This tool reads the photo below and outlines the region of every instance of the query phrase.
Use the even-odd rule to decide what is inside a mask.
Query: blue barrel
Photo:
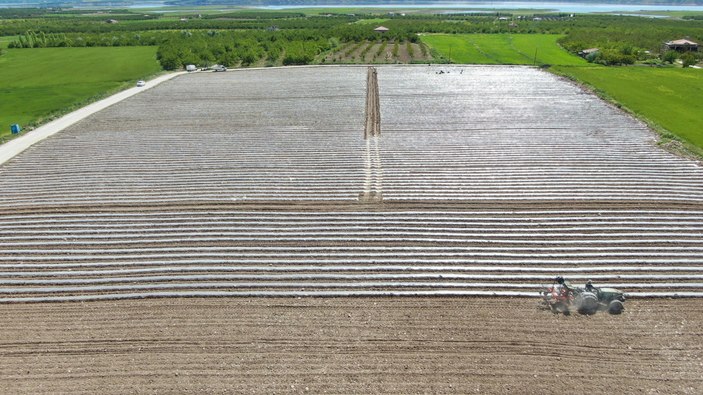
[[[12,134],[19,134],[21,131],[21,127],[17,124],[12,124],[10,128]]]

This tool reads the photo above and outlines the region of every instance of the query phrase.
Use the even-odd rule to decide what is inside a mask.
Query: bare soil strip
[[[380,107],[379,92],[377,72],[374,67],[369,67],[367,74],[366,114],[365,131],[364,138],[366,139],[374,137],[379,137],[381,132],[381,120]]]
[[[352,51],[354,44],[349,43],[326,55],[323,60],[323,64],[347,64],[351,63],[376,64],[387,64],[402,63],[421,62],[428,63],[432,61],[432,57],[428,48],[424,43],[412,43],[403,41],[398,43],[397,50],[395,42],[369,42],[359,46],[357,49]]]
[[[175,202],[145,202],[139,205],[138,212],[144,213],[168,211],[247,211],[280,212],[298,211],[303,212],[336,212],[421,211],[430,212],[453,211],[464,211],[469,212],[479,210],[508,211],[512,210],[533,211],[537,217],[544,211],[562,211],[566,214],[570,211],[589,210],[595,211],[602,210],[689,210],[694,213],[703,211],[703,202],[672,200],[621,200],[617,199],[603,200],[574,200],[562,199],[550,201],[540,200],[489,200],[483,201],[455,199],[448,201],[430,201],[416,200],[396,201],[388,200],[366,204],[355,202],[317,200],[299,201],[280,201],[250,200],[242,202],[222,201],[215,201],[207,203],[186,200]],[[103,204],[95,205],[63,204],[61,205],[14,206],[10,209],[0,206],[0,215],[35,214],[70,214],[111,212],[118,213],[135,211],[133,204]]]
[[[444,299],[440,298],[287,299],[197,299],[106,302],[83,304],[13,305],[0,306],[3,327],[0,342],[0,384],[5,392],[16,394],[55,393],[242,393],[304,393],[468,393],[527,394],[562,393],[564,388],[586,388],[595,392],[631,394],[652,393],[698,394],[703,390],[702,304],[693,300],[642,300],[628,302],[625,313],[616,317],[605,315],[563,317],[536,309],[534,300],[495,298]]]

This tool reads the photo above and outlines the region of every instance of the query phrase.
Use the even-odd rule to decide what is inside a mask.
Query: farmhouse
[[[374,29],[375,32],[383,34],[389,31],[390,29],[386,27],[382,26],[380,26]]]
[[[698,43],[685,39],[678,39],[680,40],[669,41],[664,43],[664,50],[672,50],[680,52],[694,51],[698,51]]]

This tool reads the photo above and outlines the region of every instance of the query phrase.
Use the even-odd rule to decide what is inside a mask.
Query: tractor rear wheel
[[[580,314],[589,315],[595,314],[598,309],[599,305],[598,298],[594,293],[585,291],[576,296],[574,303],[577,308],[577,310]]]
[[[608,310],[610,314],[619,314],[623,311],[624,307],[623,303],[619,300],[612,300],[609,305]]]

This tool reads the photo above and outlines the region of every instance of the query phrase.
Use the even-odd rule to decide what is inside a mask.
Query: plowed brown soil
[[[582,210],[630,210],[634,209],[649,210],[701,210],[703,203],[671,200],[620,200],[616,199],[602,200],[570,200],[566,199],[552,200],[526,200],[516,201],[508,200],[483,202],[482,201],[458,200],[448,201],[407,200],[401,202],[385,201],[369,203],[359,202],[347,203],[343,202],[318,200],[287,202],[266,201],[228,202],[224,201],[207,203],[184,201],[176,203],[140,203],[137,208],[132,204],[110,204],[98,205],[72,204],[50,205],[4,208],[0,207],[0,215],[117,212],[145,212],[171,210],[175,211],[182,210],[270,211],[331,212],[346,212],[357,211],[361,212],[418,210],[433,211],[449,210],[454,211],[491,210]]]
[[[703,393],[703,304],[698,300],[632,300],[623,315],[561,316],[536,309],[536,299],[397,298],[351,299],[185,299],[55,304],[0,305],[0,393],[304,393],[569,393],[583,389],[600,393]]]

